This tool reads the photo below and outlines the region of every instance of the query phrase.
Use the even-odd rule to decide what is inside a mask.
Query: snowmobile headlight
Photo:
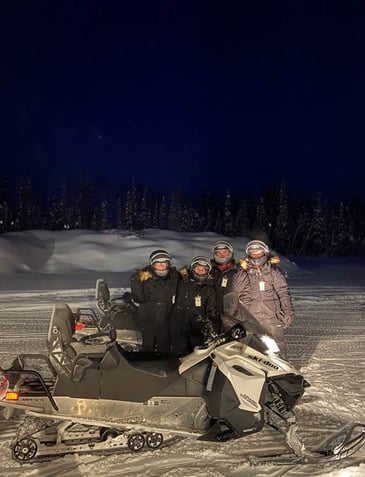
[[[261,340],[265,345],[266,346],[269,353],[276,353],[280,352],[280,350],[277,344],[273,338],[271,336],[267,335],[261,335],[260,338]]]

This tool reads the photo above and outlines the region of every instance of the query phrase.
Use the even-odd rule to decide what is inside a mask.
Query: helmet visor
[[[261,249],[251,249],[248,252],[248,256],[251,258],[256,259],[263,258],[261,257],[265,256],[265,251]]]
[[[157,271],[164,271],[168,269],[170,264],[171,263],[167,260],[163,261],[157,261],[152,264],[152,267]]]
[[[205,265],[204,265],[197,264],[193,266],[193,271],[196,275],[201,276],[207,276],[209,273],[209,267]]]

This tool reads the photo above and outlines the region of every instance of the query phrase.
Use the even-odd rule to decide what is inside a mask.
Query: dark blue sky
[[[291,190],[300,194],[315,194],[320,191],[332,197],[348,197],[357,192],[364,196],[365,30],[365,5],[363,1],[310,0],[228,1],[50,0],[8,2],[2,9],[1,43],[2,47],[1,127],[0,134],[1,172],[11,175],[30,174],[36,186],[43,182],[49,190],[72,178],[77,180],[82,170],[94,178],[104,178],[114,184],[126,184],[135,176],[137,183],[160,189],[171,190],[177,188],[196,190],[211,187],[221,190],[256,190],[283,178]]]

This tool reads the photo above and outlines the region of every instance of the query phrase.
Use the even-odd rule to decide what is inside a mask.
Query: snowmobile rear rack
[[[8,378],[9,377],[13,376],[17,378],[17,382],[22,376],[29,375],[33,375],[38,381],[41,386],[42,389],[46,395],[50,402],[53,408],[57,411],[59,410],[59,409],[50,391],[41,374],[38,372],[34,370],[25,369],[21,369],[19,370],[6,370],[6,374]],[[6,402],[6,396],[4,400],[3,402]]]
[[[18,355],[17,356],[13,362],[12,369],[23,369],[26,367],[25,364],[27,359],[30,359],[31,361],[38,360],[44,361],[44,362],[55,379],[57,377],[57,373],[48,356],[44,354],[36,353],[23,353]]]

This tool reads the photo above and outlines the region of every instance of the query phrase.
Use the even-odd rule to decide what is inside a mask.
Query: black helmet
[[[193,279],[197,281],[205,281],[208,277],[212,267],[209,259],[203,256],[196,256],[191,260],[190,265],[190,269],[192,276]],[[203,268],[205,269],[204,273],[202,269]]]
[[[253,240],[248,243],[246,247],[246,254],[250,262],[255,265],[263,265],[267,261],[269,254],[269,247],[263,242],[259,240]]]
[[[154,273],[159,277],[163,277],[167,276],[169,269],[170,266],[172,262],[172,258],[170,254],[165,250],[160,249],[152,252],[149,258],[149,261]],[[164,270],[157,270],[155,265],[160,263],[162,263],[166,264],[166,269]]]
[[[224,265],[232,260],[234,251],[233,252],[233,247],[231,243],[227,241],[223,240],[218,240],[213,246],[212,251],[214,259],[214,261],[220,265]],[[227,256],[217,256],[217,252],[222,251],[220,250],[226,250],[230,253],[225,255]]]

